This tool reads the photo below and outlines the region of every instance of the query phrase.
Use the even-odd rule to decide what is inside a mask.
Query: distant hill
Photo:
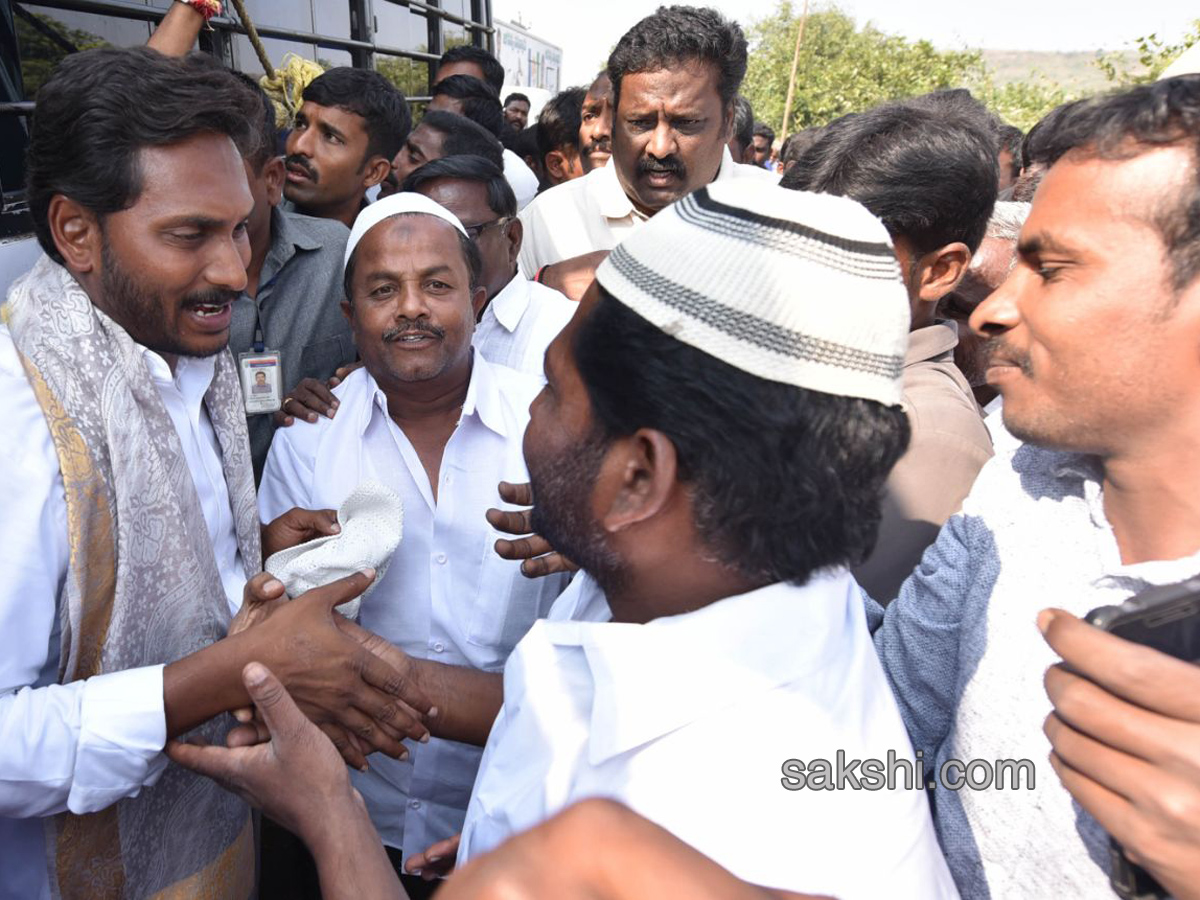
[[[1103,73],[1095,64],[1096,52],[1056,52],[989,50],[981,50],[983,58],[997,84],[1022,81],[1037,80],[1039,74],[1071,91],[1092,91],[1105,88],[1107,83]],[[1125,54],[1128,64],[1132,66],[1134,59],[1133,54]]]

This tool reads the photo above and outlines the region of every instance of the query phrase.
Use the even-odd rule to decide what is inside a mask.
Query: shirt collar
[[[621,185],[616,173],[616,165],[611,161],[584,177],[596,179],[593,187],[599,206],[600,211],[607,219],[621,219],[631,215],[642,220],[648,218],[636,209]],[[722,160],[714,181],[719,181],[729,177],[733,177],[735,164],[726,145],[722,150]]]
[[[502,394],[491,365],[472,348],[472,369],[466,397],[464,401],[458,424],[470,416],[477,416],[482,424],[503,438],[510,437],[509,425],[506,419]],[[362,371],[365,381],[365,396],[368,401],[362,404],[357,429],[360,436],[364,435],[376,415],[389,419],[387,397],[365,367]]]
[[[916,329],[909,334],[909,342],[904,365],[910,365],[920,362],[937,360],[941,357],[953,358],[950,355],[958,342],[957,326],[955,322],[939,320],[935,324]]]
[[[496,319],[505,330],[512,334],[517,329],[530,303],[530,282],[518,272],[492,300],[490,306]]]
[[[832,657],[852,651],[851,629],[865,626],[861,594],[849,574],[843,569],[815,576],[803,588],[779,583],[717,602],[692,613],[658,619],[646,624],[578,622],[541,622],[540,627],[553,645],[582,648],[595,685],[587,750],[591,764],[597,764],[761,692],[821,670]]]
[[[138,344],[151,376],[157,384],[172,384],[189,405],[200,404],[215,379],[216,356],[200,357],[179,356],[173,374],[165,358],[158,353]]]
[[[307,218],[297,213],[275,206],[271,211],[270,229],[271,233],[271,243],[260,276],[260,283],[264,284],[270,281],[298,251],[311,251],[321,249],[323,244],[319,237],[308,227]]]

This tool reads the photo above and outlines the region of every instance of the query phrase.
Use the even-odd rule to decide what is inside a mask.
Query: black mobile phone
[[[1188,662],[1200,663],[1200,576],[1177,584],[1148,588],[1118,606],[1103,606],[1088,612],[1086,621],[1124,639],[1141,644]],[[1148,872],[1128,860],[1119,844],[1110,838],[1110,882],[1116,894],[1124,900],[1161,900],[1169,895]]]

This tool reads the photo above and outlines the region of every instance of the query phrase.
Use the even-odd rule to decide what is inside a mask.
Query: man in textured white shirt
[[[1029,759],[1038,763],[1036,790],[935,792],[938,835],[964,898],[1110,896],[1108,836],[1059,782],[1047,760],[1045,671],[1058,657],[1035,630],[1038,611],[1053,606],[1080,617],[1097,606],[1116,604],[1148,588],[1182,581],[1200,574],[1200,232],[1196,216],[1200,75],[1175,78],[1071,106],[1058,113],[1042,132],[1049,166],[1018,238],[1016,266],[1000,288],[977,306],[970,323],[988,342],[987,381],[1002,392],[1004,426],[1025,445],[1007,448],[984,467],[960,514],[952,516],[884,616],[874,638],[914,743],[937,766],[947,759]],[[1143,752],[1131,704],[1122,745],[1135,755]],[[1070,771],[1073,745],[1064,740],[1053,763]],[[1181,797],[1164,792],[1155,801],[1164,808],[1182,809]],[[1150,772],[1138,790],[1155,784]]]
[[[828,791],[788,780],[788,765],[839,759],[913,760],[911,747],[871,643],[858,589],[847,568],[868,553],[876,533],[882,487],[910,432],[899,401],[909,313],[899,269],[884,226],[855,202],[746,182],[709,185],[664,210],[610,254],[573,320],[546,353],[547,386],[534,404],[524,445],[536,498],[535,528],[587,572],[517,646],[504,672],[504,704],[489,738],[459,847],[463,863],[580,799],[605,796],[625,803],[743,879],[769,887],[855,898],[957,896],[936,842],[922,784]],[[876,836],[865,861],[861,835],[866,822]],[[843,297],[835,308],[816,298]],[[748,290],[744,271],[758,274]]]
[[[675,6],[663,7],[634,26],[621,39],[607,61],[614,106],[609,164],[542,193],[521,213],[526,235],[520,257],[523,273],[553,285],[585,285],[601,256],[656,212],[695,189],[714,181],[742,177],[776,180],[761,168],[734,163],[726,147],[733,128],[733,103],[747,68],[747,43],[739,26],[711,9]],[[575,259],[593,253],[592,259]],[[568,296],[578,297],[569,286]]]
[[[375,666],[374,683],[382,684],[395,673],[334,627],[327,610],[344,586],[275,613],[265,622],[225,639],[248,578],[259,571],[261,552],[245,418],[235,366],[227,350],[231,305],[245,285],[249,248],[245,223],[253,203],[241,158],[257,152],[249,108],[229,92],[226,74],[140,49],[87,51],[66,58],[42,88],[28,156],[30,210],[44,256],[7,294],[0,331],[0,389],[7,427],[0,437],[0,825],[0,898],[142,897],[172,892],[246,898],[254,891],[255,853],[250,807],[165,762],[164,743],[189,731],[219,743],[229,727],[213,716],[248,704],[240,669],[265,653],[287,668],[310,716],[359,728],[390,715],[387,696],[349,675],[356,666]],[[350,586],[360,592],[368,581],[360,574]]]
[[[495,673],[501,672],[512,648],[537,618],[544,616],[566,582],[563,576],[543,581],[523,578],[518,563],[499,558],[492,548],[499,534],[489,527],[484,514],[497,503],[497,483],[528,480],[521,447],[530,404],[544,380],[489,363],[470,343],[476,315],[485,298],[478,251],[460,221],[423,194],[397,193],[372,205],[357,219],[346,248],[346,309],[363,364],[334,390],[340,403],[336,417],[279,431],[269,454],[260,490],[260,512],[264,521],[291,507],[336,508],[362,480],[382,481],[401,498],[404,508],[403,537],[383,579],[361,605],[360,622],[415,659]],[[419,849],[459,832],[481,753],[480,747],[436,737],[401,762],[382,758],[354,778],[378,830],[398,861],[400,848]]]
[[[401,188],[428,196],[458,216],[480,252],[482,271],[481,280],[488,294],[485,307],[476,326],[473,343],[486,360],[541,378],[545,350],[575,312],[578,305],[556,290],[524,278],[517,270],[517,259],[523,239],[523,226],[516,214],[516,200],[501,170],[488,160],[472,156],[450,156],[426,164],[410,175]]]

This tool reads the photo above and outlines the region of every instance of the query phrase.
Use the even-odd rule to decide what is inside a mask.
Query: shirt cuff
[[[166,741],[163,665],[158,665],[100,675],[87,680],[81,707],[81,723],[73,782],[67,802],[70,811],[79,814],[100,810],[123,798],[137,795],[142,787],[155,784],[168,762],[163,752]]]

